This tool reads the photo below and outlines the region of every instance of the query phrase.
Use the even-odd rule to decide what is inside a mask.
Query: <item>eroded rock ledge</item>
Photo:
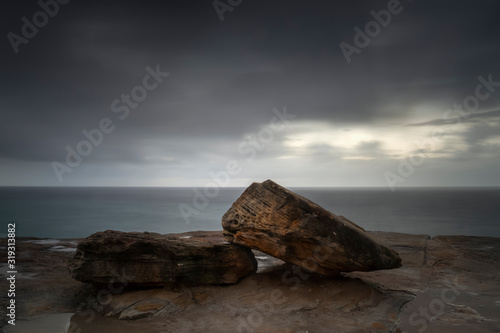
[[[68,264],[71,276],[77,280],[98,285],[107,285],[111,283],[121,283],[128,287],[153,287],[164,286],[174,283],[207,285],[212,284],[226,284],[235,283],[241,278],[257,270],[257,263],[250,249],[225,242],[220,232],[191,232],[179,234],[161,234],[146,232],[132,232],[106,231],[93,234],[79,243],[74,257]]]
[[[17,317],[21,321],[57,313],[77,312],[71,320],[81,333],[130,332],[160,333],[165,331],[180,332],[307,332],[364,332],[383,333],[406,332],[445,333],[500,332],[500,238],[461,236],[430,236],[368,231],[370,235],[399,253],[402,259],[402,267],[396,269],[345,273],[336,277],[324,277],[310,273],[297,266],[285,264],[264,254],[255,252],[260,267],[269,262],[266,268],[244,278],[237,284],[218,286],[201,286],[122,291],[110,294],[108,287],[92,288],[71,278],[66,267],[66,261],[73,257],[74,253],[54,251],[53,244],[28,242],[22,238],[18,239],[18,261],[22,271],[16,283]],[[71,247],[74,240],[61,240],[60,244]],[[7,294],[1,294],[0,300],[5,302]],[[5,239],[0,239],[0,246],[5,246]],[[6,255],[4,250],[0,247],[0,255]]]

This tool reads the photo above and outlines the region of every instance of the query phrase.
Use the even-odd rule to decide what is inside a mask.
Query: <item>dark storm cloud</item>
[[[490,74],[499,82],[500,32],[497,17],[500,5],[494,1],[459,2],[450,0],[437,3],[400,1],[405,10],[393,17],[387,27],[347,63],[339,47],[340,42],[353,43],[355,25],[361,28],[373,18],[369,11],[387,9],[387,1],[361,1],[349,3],[282,1],[244,1],[220,21],[211,1],[185,1],[169,2],[147,1],[73,1],[59,7],[59,13],[15,54],[6,37],[2,45],[0,157],[10,161],[44,162],[50,171],[50,162],[64,160],[66,145],[73,147],[83,138],[81,130],[96,128],[102,118],[111,118],[116,127],[83,163],[105,165],[163,163],[167,168],[173,165],[203,165],[215,159],[238,155],[237,147],[245,134],[256,132],[271,121],[273,107],[281,109],[284,105],[301,121],[317,121],[353,125],[409,124],[413,127],[444,125],[439,118],[444,111],[474,91],[477,76]],[[147,66],[157,66],[172,74],[121,122],[111,110],[112,102],[142,82]],[[36,1],[11,1],[3,1],[1,27],[5,37],[10,32],[20,34],[23,15],[30,19],[40,8]],[[332,146],[312,145],[308,158],[337,160],[341,154]],[[410,109],[423,104],[433,105],[437,108],[427,121],[412,121]],[[289,149],[283,146],[281,136],[277,136],[274,145],[258,156],[264,159],[287,155]],[[383,149],[372,142],[357,147],[357,153],[385,159]],[[481,105],[481,111],[498,106],[498,92]],[[485,116],[481,112],[463,121],[471,122]]]

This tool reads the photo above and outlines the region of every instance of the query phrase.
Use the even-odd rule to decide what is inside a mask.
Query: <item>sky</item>
[[[251,182],[271,179],[285,186],[381,186],[393,190],[405,186],[500,186],[500,26],[498,1],[440,1],[410,0],[334,2],[330,1],[191,0],[179,1],[4,0],[1,4],[1,27],[4,38],[1,44],[0,155],[0,186],[210,186],[248,186]]]

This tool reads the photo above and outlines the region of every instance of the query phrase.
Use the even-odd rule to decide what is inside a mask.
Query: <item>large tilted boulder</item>
[[[260,183],[254,183],[249,187],[245,191],[225,214],[222,219],[224,237],[229,242],[250,247],[261,251],[287,262],[324,275],[333,276],[340,272],[361,271],[396,268],[401,266],[401,259],[396,252],[381,244],[368,235],[365,230],[342,216],[335,215],[316,204],[275,183],[270,180]]]
[[[152,287],[169,285],[173,283],[194,284],[228,284],[235,283],[242,277],[256,271],[257,263],[253,254],[250,249],[225,242],[221,232],[213,232],[205,231],[163,235],[159,233],[106,231],[93,234],[79,243],[74,257],[68,264],[71,276],[79,281],[101,285],[111,285],[117,288],[122,286],[129,287]]]

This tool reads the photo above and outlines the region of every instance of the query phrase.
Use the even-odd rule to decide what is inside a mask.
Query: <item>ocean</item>
[[[245,188],[221,188],[217,196],[210,198],[206,207],[194,207],[195,188],[130,188],[116,187],[112,188],[94,187],[0,187],[0,215],[4,223],[0,235],[6,236],[8,223],[16,223],[16,236],[51,238],[82,238],[102,230],[145,231],[164,233],[173,233],[197,230],[221,230],[221,218]],[[368,230],[390,231],[415,234],[442,235],[464,235],[500,237],[500,187],[483,187],[479,188],[398,188],[393,192],[386,188],[291,188],[296,192],[338,215],[342,215]],[[188,219],[184,218],[179,207],[182,203],[196,210]]]

